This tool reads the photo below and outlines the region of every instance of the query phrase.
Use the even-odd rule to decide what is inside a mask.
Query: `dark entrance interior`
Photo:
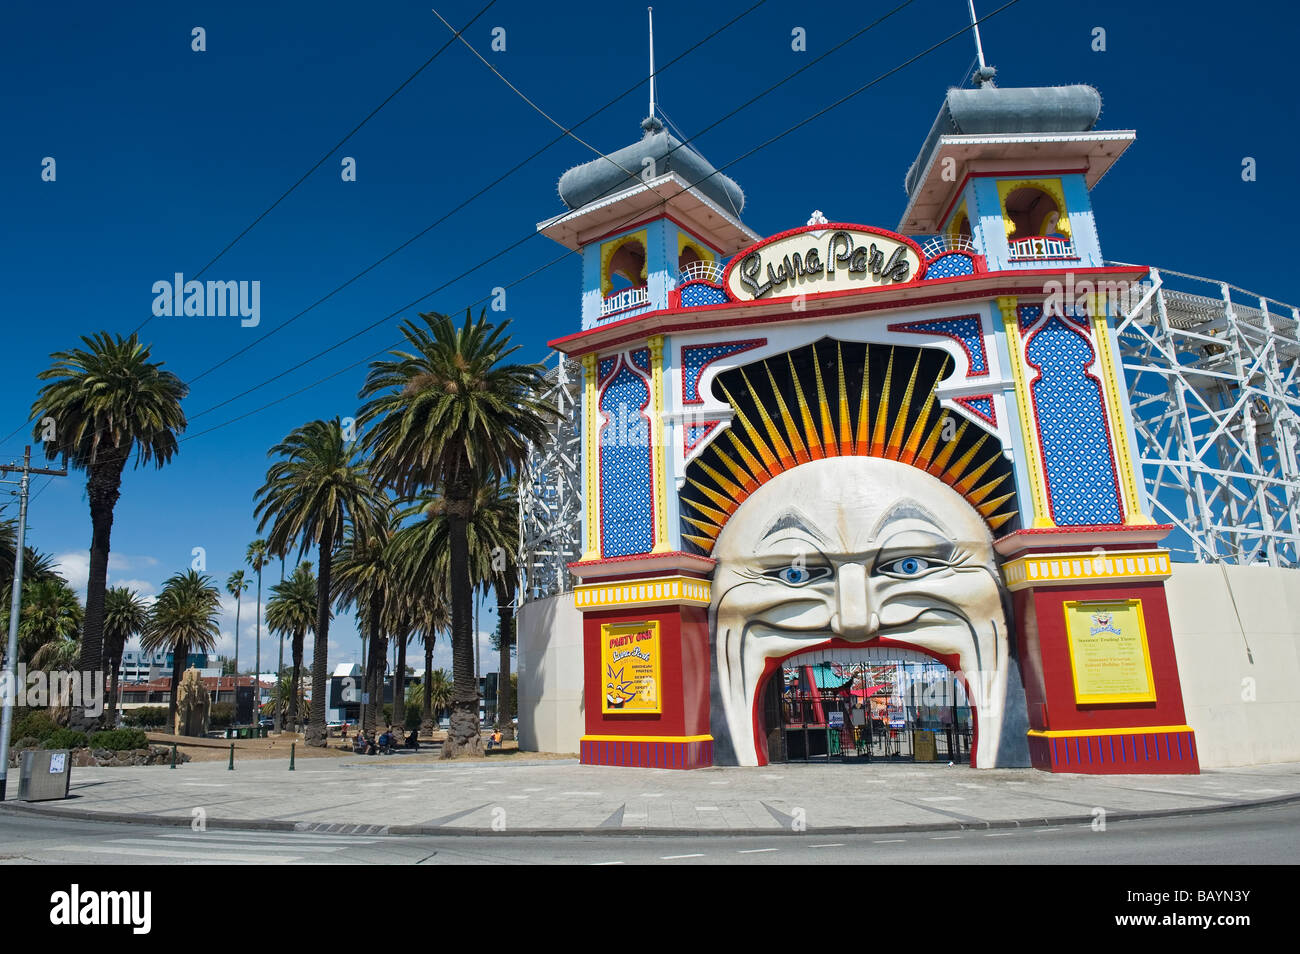
[[[769,762],[850,762],[895,761],[970,764],[973,730],[969,704],[959,679],[946,666],[916,651],[890,648],[816,650],[787,659],[768,681],[764,698],[764,718],[767,729]]]

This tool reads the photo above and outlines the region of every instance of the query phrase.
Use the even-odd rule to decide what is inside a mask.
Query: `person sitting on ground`
[[[418,730],[414,730],[407,735],[404,742],[404,748],[419,751]]]
[[[489,750],[495,747],[500,749],[502,742],[502,733],[498,727],[489,737],[488,746]]]
[[[353,750],[355,754],[366,754],[367,742],[364,732],[358,731],[354,738]]]
[[[392,743],[391,731],[387,730],[379,736],[377,743],[378,748],[381,753],[388,751],[388,750]]]

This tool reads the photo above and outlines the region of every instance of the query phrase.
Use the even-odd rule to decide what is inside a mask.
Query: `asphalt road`
[[[814,833],[765,836],[513,836],[508,833],[471,836],[363,836],[284,832],[211,830],[202,833],[179,827],[44,818],[0,810],[0,864],[372,864],[863,864],[1275,864],[1294,864],[1300,861],[1300,802],[1238,811],[1127,822],[1108,821],[1104,832],[1085,825],[991,831],[937,832],[827,836]]]

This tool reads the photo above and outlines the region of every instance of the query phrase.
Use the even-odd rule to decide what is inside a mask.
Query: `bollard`
[[[290,772],[295,770],[295,759],[296,743],[291,743],[291,756],[289,768]]]
[[[177,751],[177,744],[173,742],[172,747],[170,767],[173,771],[176,767]]]
[[[230,748],[230,754],[229,759],[228,770],[234,770],[234,745],[235,744],[231,743]]]

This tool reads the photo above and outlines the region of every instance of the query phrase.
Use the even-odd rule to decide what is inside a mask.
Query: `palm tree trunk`
[[[173,651],[174,660],[169,705],[169,719],[168,728],[174,734],[179,734],[176,725],[177,703],[177,694],[188,655],[188,644],[183,642],[176,645]]]
[[[422,731],[432,733],[434,728],[430,687],[430,681],[432,674],[432,662],[435,634],[426,632],[424,636],[424,666],[423,691]]]
[[[254,724],[260,722],[261,714],[260,654],[260,634],[262,617],[261,606],[262,580],[262,571],[260,566],[257,571],[258,576],[257,593],[256,644],[256,655],[254,667]]]
[[[367,625],[369,630],[369,649],[364,676],[364,691],[368,696],[369,702],[362,705],[362,729],[373,730],[377,721],[377,713],[382,711],[382,696],[383,662],[387,653],[386,641],[381,634],[380,625],[383,606],[382,594],[374,593],[369,600]]]
[[[318,747],[327,746],[326,721],[328,662],[328,635],[330,619],[330,604],[332,557],[332,547],[335,536],[333,532],[322,534],[319,550],[318,604],[313,663],[311,713],[305,736],[306,743]]]
[[[499,645],[499,681],[497,699],[497,724],[501,731],[504,740],[514,740],[514,730],[512,712],[512,698],[510,675],[510,651],[514,642],[513,589],[504,576],[494,580],[498,603],[498,617],[500,630]]]
[[[117,704],[116,699],[118,691],[118,671],[120,664],[120,656],[115,659],[109,659],[109,679],[106,696],[106,724],[111,728],[117,728]]]
[[[82,629],[82,640],[77,669],[93,678],[102,671],[104,606],[111,533],[115,506],[119,498],[122,471],[130,449],[129,443],[122,454],[114,456],[111,450],[101,455],[97,463],[91,467],[87,483],[87,491],[92,522],[92,538],[89,557],[86,606]],[[85,728],[96,721],[85,715],[84,708],[78,716],[75,710],[70,715],[70,728]]]
[[[234,689],[233,693],[235,712],[235,717],[232,721],[237,722],[238,696],[238,679],[239,675],[238,666],[239,633],[240,615],[240,611],[242,600],[242,591],[235,594],[236,602],[237,616],[235,634],[234,661],[233,671],[234,679]]]
[[[474,635],[472,631],[472,583],[470,572],[467,531],[472,488],[463,464],[453,486],[449,488],[447,510],[450,527],[450,583],[452,619],[453,691],[452,706],[447,739],[443,746],[442,758],[451,758],[463,755],[482,756],[483,748],[479,720],[479,695],[474,669]]]
[[[301,714],[299,710],[300,686],[301,671],[305,639],[305,632],[300,632],[294,634],[292,646],[292,674],[287,711],[288,715],[287,723],[291,731],[298,731],[300,726]]]
[[[398,634],[397,657],[394,678],[393,724],[400,730],[404,732],[405,709],[405,674],[407,641],[409,634]]]

